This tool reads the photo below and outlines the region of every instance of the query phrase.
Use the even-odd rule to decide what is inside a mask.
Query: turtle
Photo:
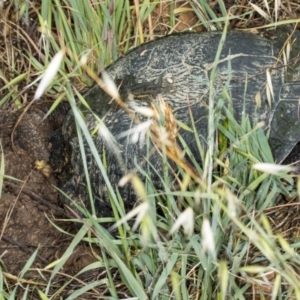
[[[207,145],[208,129],[208,103],[212,73],[214,66],[216,71],[213,83],[215,99],[222,97],[223,86],[227,87],[232,103],[224,101],[224,106],[232,105],[236,120],[240,121],[243,115],[248,115],[252,123],[264,122],[263,130],[268,135],[270,147],[276,163],[281,163],[300,140],[300,121],[299,114],[300,82],[296,81],[300,78],[298,51],[294,51],[288,65],[282,57],[283,40],[267,38],[256,34],[238,31],[228,31],[218,61],[214,60],[222,37],[222,32],[173,34],[141,45],[120,58],[105,69],[105,74],[120,87],[120,95],[129,107],[142,106],[148,107],[161,99],[170,106],[176,118],[190,128],[195,124],[197,135],[204,149]],[[145,142],[135,144],[126,133],[137,124],[127,110],[117,106],[110,96],[96,84],[83,96],[91,109],[81,106],[86,126],[90,132],[95,132],[101,118],[112,136],[116,137],[115,146],[119,149],[118,154],[109,147],[102,134],[97,133],[93,135],[94,144],[101,158],[105,158],[106,174],[113,187],[117,186],[121,178],[129,171],[134,169],[138,166],[145,171],[140,174],[142,179],[148,176],[154,184],[159,184],[159,173],[162,173],[162,160],[158,153],[149,156],[147,162],[151,167],[144,166],[149,148]],[[90,208],[83,161],[72,109],[66,117],[62,130],[65,143],[69,172],[61,181],[61,187],[65,194],[78,203],[82,203]],[[107,182],[97,164],[87,139],[83,138],[88,172],[97,216],[106,216],[111,214],[111,210]],[[198,148],[194,132],[180,128],[180,136],[188,146],[196,161],[201,164],[202,158]],[[138,200],[130,182],[123,187],[119,187],[120,194],[128,207],[132,207]],[[143,122],[145,117],[136,112]]]

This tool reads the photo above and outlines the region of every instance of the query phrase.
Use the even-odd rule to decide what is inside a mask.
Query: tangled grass
[[[37,271],[48,279],[46,283],[25,278],[38,252],[33,253],[18,278],[0,268],[0,299],[13,299],[19,295],[21,286],[23,299],[39,296],[43,299],[57,299],[67,292],[67,299],[212,299],[247,299],[253,297],[260,299],[300,299],[299,272],[299,248],[297,186],[288,169],[284,169],[274,175],[274,168],[265,172],[252,168],[253,164],[260,162],[274,163],[266,138],[259,127],[252,127],[247,118],[239,125],[228,111],[227,116],[228,126],[217,125],[231,151],[231,155],[227,157],[226,152],[216,155],[215,140],[210,141],[211,157],[203,167],[194,164],[193,169],[183,165],[181,169],[182,179],[178,192],[170,190],[168,180],[168,168],[161,177],[165,191],[156,191],[150,180],[142,183],[136,175],[130,179],[136,191],[144,201],[127,215],[121,197],[115,189],[111,187],[111,203],[115,218],[98,219],[84,211],[86,218],[71,220],[79,223],[80,227],[66,251],[61,257]],[[57,74],[43,96],[54,99],[51,112],[63,99],[67,99],[75,110],[74,89],[78,95],[93,84],[93,79],[99,84],[105,85],[97,76],[100,70],[133,47],[161,35],[179,30],[219,30],[239,28],[255,31],[285,24],[295,25],[299,14],[298,4],[290,1],[275,1],[272,5],[265,1],[258,1],[254,4],[241,0],[237,6],[230,6],[224,1],[144,1],[142,5],[137,1],[77,1],[44,0],[35,2],[21,1],[8,3],[0,2],[2,6],[0,23],[2,34],[0,66],[0,106],[4,109],[16,110],[30,105],[40,77],[56,53],[63,50],[63,57]],[[63,266],[78,244],[86,242],[97,259],[96,263],[87,266],[74,276],[61,275]],[[160,144],[160,123],[152,128],[165,160],[173,155],[172,160],[179,162],[180,152],[171,153]],[[82,273],[96,269],[99,275],[83,282],[78,278]],[[4,177],[4,157],[2,156],[0,172],[0,188]],[[214,112],[212,108],[210,130],[215,131]],[[106,223],[116,222],[113,233],[107,229]],[[172,120],[172,111],[163,112],[165,120]],[[175,132],[176,137],[184,148],[185,144]],[[91,134],[85,129],[83,133],[87,138]],[[57,280],[62,276],[64,280],[62,285]],[[217,164],[220,172],[215,174]],[[135,223],[133,228],[131,221],[134,217]],[[169,143],[176,143],[174,137]],[[10,281],[18,283],[15,287]]]

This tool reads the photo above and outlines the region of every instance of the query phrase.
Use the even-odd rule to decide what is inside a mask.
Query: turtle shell
[[[141,106],[148,106],[149,102],[156,101],[159,95],[170,105],[177,119],[192,128],[191,113],[196,125],[197,133],[204,148],[207,142],[207,130],[208,102],[211,76],[222,33],[217,32],[199,34],[191,33],[171,35],[143,45],[133,50],[108,67],[105,72],[116,82],[122,82],[121,96],[127,99],[129,92]],[[215,99],[221,97],[225,85],[233,102],[225,100],[225,105],[232,105],[237,121],[245,114],[254,122],[264,121],[264,129],[270,136],[270,145],[276,161],[281,162],[300,139],[298,111],[298,101],[300,93],[300,84],[296,82],[285,83],[286,69],[279,55],[282,44],[278,47],[278,42],[248,33],[233,31],[227,34],[217,66],[217,71],[213,81]],[[84,111],[87,128],[92,132],[98,124],[95,114],[102,118],[113,136],[118,137],[117,143],[120,150],[117,154],[108,147],[101,134],[94,135],[93,140],[101,158],[105,152],[108,179],[114,187],[128,170],[132,170],[139,164],[144,164],[144,159],[147,155],[147,147],[130,141],[129,136],[122,136],[122,133],[135,126],[133,119],[123,109],[116,109],[113,100],[95,84],[84,96],[92,111]],[[88,207],[87,190],[80,148],[74,124],[73,112],[69,112],[63,128],[63,134],[68,146],[68,158],[73,173],[63,179],[63,191],[75,200],[83,201]],[[106,181],[95,160],[88,142],[84,140],[87,166],[90,178],[96,208],[99,216],[110,214],[110,208]],[[201,158],[194,133],[181,128],[180,134],[189,147],[197,161],[201,163]],[[148,160],[152,166],[148,174],[154,184],[159,184],[159,173],[162,173],[162,161],[159,155],[152,155]],[[130,183],[119,189],[124,200],[130,206],[135,203],[136,198]],[[138,98],[139,94],[150,95],[145,98]],[[119,165],[122,160],[123,166]]]

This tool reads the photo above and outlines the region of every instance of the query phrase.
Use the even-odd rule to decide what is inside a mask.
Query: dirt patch
[[[5,165],[5,172],[6,177],[0,203],[1,237],[0,246],[0,255],[8,272],[17,275],[23,267],[32,253],[39,247],[38,257],[34,265],[41,264],[44,266],[52,260],[56,252],[62,248],[66,242],[66,237],[61,234],[50,222],[58,223],[57,219],[65,218],[64,211],[60,206],[58,193],[55,187],[57,183],[54,175],[48,172],[48,177],[35,168],[35,161],[40,160],[49,161],[49,137],[59,124],[56,124],[49,119],[42,121],[45,113],[41,107],[34,107],[26,113],[16,128],[12,146],[10,135],[19,117],[19,113],[9,114],[1,113],[0,124],[1,131],[0,135]],[[17,180],[8,179],[9,176]]]

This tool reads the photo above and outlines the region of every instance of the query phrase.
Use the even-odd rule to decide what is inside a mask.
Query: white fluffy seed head
[[[114,81],[110,78],[109,74],[105,71],[102,72],[102,77],[103,81],[106,86],[107,90],[111,96],[115,99],[120,97],[119,94],[118,89]]]
[[[259,171],[274,175],[278,175],[281,173],[286,172],[290,172],[295,170],[295,168],[289,165],[281,165],[269,163],[259,163],[255,164],[251,167]]]
[[[63,58],[65,53],[65,52],[64,48],[56,54],[55,55],[42,76],[42,78],[34,96],[34,100],[38,100],[42,95],[52,80],[53,80],[57,73],[60,67]]]

